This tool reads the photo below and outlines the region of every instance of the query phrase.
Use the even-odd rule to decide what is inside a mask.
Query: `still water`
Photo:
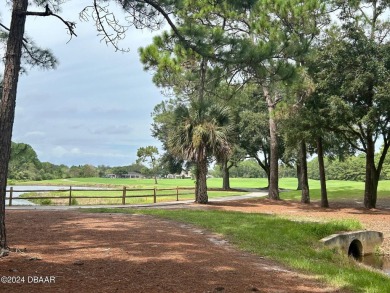
[[[23,190],[27,190],[31,191],[38,190],[57,190],[64,189],[68,191],[69,187],[63,186],[12,186],[13,188],[12,205],[35,205],[35,204],[27,200],[23,199],[18,199],[18,197],[22,194],[27,192],[20,192]],[[7,186],[7,197],[9,197],[9,193],[10,187]],[[8,200],[6,200],[6,206],[8,206]]]
[[[383,271],[388,275],[390,275],[390,256],[381,256],[375,255],[371,254],[373,255],[369,255],[362,257],[362,259],[358,261],[360,261],[364,264],[375,268]]]
[[[27,190],[31,192],[38,190],[43,191],[48,190],[46,191],[53,190],[62,190],[66,191],[69,190],[69,186],[31,186],[25,185],[21,186],[12,186],[13,190],[12,201],[12,205],[37,205],[25,199],[19,199],[18,197],[23,194],[27,192],[24,192]],[[84,187],[72,186],[72,188],[77,189],[89,189],[92,187]],[[9,191],[11,186],[7,186],[7,195],[5,196],[9,197]],[[6,206],[8,206],[9,202],[10,201],[6,200]]]

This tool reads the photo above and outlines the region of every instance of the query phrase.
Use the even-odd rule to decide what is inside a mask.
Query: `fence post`
[[[154,203],[156,203],[156,187],[154,187]]]
[[[122,205],[125,205],[126,204],[125,199],[126,201],[126,186],[123,186],[122,201]]]
[[[12,206],[12,202],[13,192],[13,187],[10,187],[9,203],[9,206]]]
[[[71,206],[72,202],[72,186],[70,186],[69,191],[69,206]]]
[[[176,192],[177,201],[179,201],[179,188],[177,185]]]

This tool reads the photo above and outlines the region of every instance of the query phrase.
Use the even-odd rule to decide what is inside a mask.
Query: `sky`
[[[42,17],[28,16],[25,32],[42,48],[49,48],[60,62],[56,70],[47,70],[33,69],[19,78],[16,112],[12,141],[26,143],[33,147],[41,161],[71,166],[89,164],[96,165],[120,166],[132,164],[137,159],[136,152],[139,147],[151,145],[160,147],[160,142],[151,136],[152,111],[154,107],[164,99],[159,89],[152,83],[152,72],[145,72],[139,59],[138,48],[151,43],[153,34],[147,30],[130,29],[122,46],[131,48],[129,53],[115,52],[114,48],[106,45],[97,34],[92,22],[82,22],[78,17],[78,13],[92,1],[71,1],[64,5],[60,14],[64,19],[76,21],[76,36],[70,40],[63,23],[53,17]],[[10,7],[5,5],[5,0],[0,0],[0,18],[3,24],[9,27]]]

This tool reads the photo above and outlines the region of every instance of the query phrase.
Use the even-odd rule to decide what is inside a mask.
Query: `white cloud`
[[[75,147],[73,148],[66,148],[62,146],[54,146],[56,147],[52,147],[50,151],[49,150],[50,155],[57,158],[61,158],[65,156],[70,156],[83,154],[82,153],[80,149]]]
[[[61,146],[57,146],[55,147],[51,150],[51,154],[56,157],[62,157],[69,152],[63,147]]]
[[[29,131],[31,132],[27,132],[25,135],[25,137],[43,137],[45,136],[45,132],[39,131]]]

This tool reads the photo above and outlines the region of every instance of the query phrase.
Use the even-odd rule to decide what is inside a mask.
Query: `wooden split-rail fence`
[[[188,187],[164,188],[157,188],[141,189],[131,188],[124,186],[120,189],[110,188],[105,189],[103,188],[75,188],[71,186],[68,188],[54,189],[50,190],[46,189],[38,190],[14,190],[12,186],[6,191],[8,195],[6,198],[9,206],[12,206],[13,200],[17,199],[30,200],[42,200],[47,199],[51,200],[64,199],[68,199],[68,204],[72,206],[73,200],[84,199],[121,199],[121,204],[124,205],[129,204],[128,200],[132,198],[153,198],[153,203],[157,203],[157,197],[171,197],[178,201],[180,196],[194,194],[194,188]],[[45,193],[56,192],[67,193],[67,195],[51,196],[43,196],[45,195],[22,197],[14,197],[14,192],[21,193]],[[75,192],[81,192],[79,191],[88,192],[95,192],[99,193],[104,192],[110,192],[112,195],[98,195],[84,196],[74,195]],[[113,195],[118,193],[121,195]]]

